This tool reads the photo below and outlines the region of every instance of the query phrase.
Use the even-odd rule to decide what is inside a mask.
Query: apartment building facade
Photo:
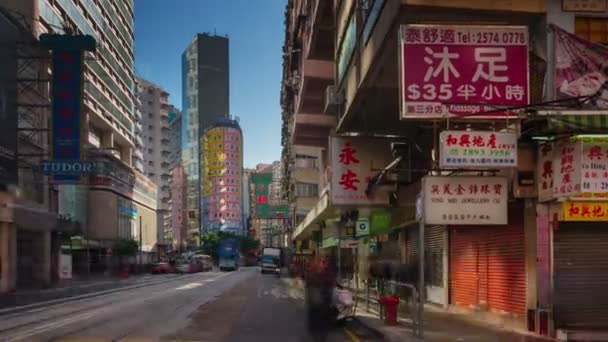
[[[170,204],[171,192],[170,188],[171,168],[176,162],[176,156],[179,150],[175,150],[176,142],[180,135],[171,129],[182,129],[175,126],[175,118],[180,115],[179,110],[169,103],[169,93],[160,86],[141,78],[137,78],[137,96],[140,104],[139,111],[142,116],[142,138],[144,142],[143,161],[144,173],[158,185],[158,206],[157,210],[158,220],[158,232],[159,240],[168,244],[172,241],[170,225]]]

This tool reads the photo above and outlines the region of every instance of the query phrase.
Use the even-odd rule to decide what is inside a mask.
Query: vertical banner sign
[[[553,175],[554,169],[553,165],[554,161],[554,147],[553,143],[547,143],[545,144],[541,144],[538,148],[537,168],[538,186],[538,201],[543,202],[548,201],[553,199],[553,188],[554,184]]]
[[[555,152],[553,166],[554,181],[553,194],[557,197],[561,197],[578,195],[581,190],[581,185],[580,181],[581,177],[581,169],[582,143],[576,142],[559,144]]]
[[[57,161],[75,161],[81,159],[81,112],[82,90],[82,74],[83,55],[82,51],[76,49],[72,50],[53,50],[52,63],[53,69],[52,86],[53,106],[52,104],[53,116],[52,127],[53,159]],[[55,181],[74,182],[78,182],[81,176],[73,175],[58,175],[54,176]]]
[[[537,215],[536,219],[537,235],[537,258],[536,256],[537,278],[538,304],[540,308],[550,308],[551,304],[551,265],[550,267],[551,256],[550,243],[551,239],[548,207],[545,205],[537,205]]]
[[[449,115],[458,116],[473,115],[489,111],[496,111],[499,106],[520,106],[529,104],[528,37],[527,28],[519,26],[428,25],[406,25],[401,27],[401,91],[402,95],[401,118],[439,118]],[[479,117],[489,117],[504,116],[505,113],[493,112]]]
[[[0,34],[3,38],[3,43],[0,47],[0,145],[0,182],[4,183],[13,184],[18,183],[17,160],[17,123],[18,119],[17,110],[17,50],[16,45],[17,35],[12,26],[2,17],[0,24]]]

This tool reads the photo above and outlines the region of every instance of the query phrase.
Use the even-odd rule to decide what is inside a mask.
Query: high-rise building
[[[92,266],[94,260],[89,256],[94,255],[97,260],[108,257],[107,252],[119,238],[137,239],[141,244],[142,252],[153,256],[157,245],[156,186],[133,168],[144,168],[139,162],[142,156],[134,152],[139,134],[135,125],[141,118],[135,109],[134,82],[134,28],[133,0],[98,1],[4,0],[0,6],[12,13],[31,31],[33,40],[27,45],[35,48],[42,33],[88,35],[95,39],[97,49],[84,53],[81,123],[82,158],[98,162],[97,174],[89,176],[87,181],[90,186],[70,184],[53,184],[39,172],[21,177],[26,182],[36,186],[35,193],[47,199],[43,201],[51,209],[64,217],[68,217],[80,228],[72,233],[89,242],[86,249],[92,252],[78,251],[73,253],[73,274],[105,271],[105,263]],[[36,118],[49,122],[54,116],[48,105],[53,100],[50,96],[48,83],[32,86],[32,80],[42,83],[50,78],[51,58],[43,58],[49,49],[38,46],[43,52],[25,63],[41,66],[38,71],[27,75],[30,83],[26,88],[42,90],[45,95],[38,102],[22,101],[23,104],[34,104],[41,115]],[[42,150],[36,151],[39,159],[31,161],[31,165],[40,165],[41,159],[51,159],[50,148],[42,146]],[[48,251],[49,246],[43,245],[16,246],[20,249]],[[52,222],[48,219],[31,218],[36,222]],[[30,189],[26,188],[21,192],[35,194]],[[26,269],[21,274],[32,273]]]
[[[206,129],[201,138],[201,163],[202,167],[201,178],[201,226],[203,232],[212,232],[223,231],[244,235],[243,216],[242,162],[243,158],[242,152],[243,148],[242,132],[237,120],[224,120]]]
[[[200,193],[201,184],[200,179],[201,161],[200,150],[200,138],[206,129],[221,119],[226,119],[229,115],[229,38],[204,33],[196,35],[182,55],[182,161],[187,177],[187,194],[188,240],[191,245],[198,245],[201,230]]]
[[[169,181],[171,177],[170,169],[176,153],[175,146],[171,146],[171,140],[175,145],[176,133],[171,131],[171,119],[180,115],[178,110],[173,106],[169,104],[169,93],[160,86],[141,78],[137,78],[137,95],[140,106],[138,109],[142,116],[142,126],[144,173],[157,184],[159,188],[157,202],[158,202],[157,217],[159,242],[171,243],[172,239],[170,225],[170,200],[171,194]]]

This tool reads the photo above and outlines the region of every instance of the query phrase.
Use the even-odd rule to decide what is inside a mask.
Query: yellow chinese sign
[[[564,221],[608,221],[608,202],[588,201],[580,201],[576,202],[562,202],[563,218]]]

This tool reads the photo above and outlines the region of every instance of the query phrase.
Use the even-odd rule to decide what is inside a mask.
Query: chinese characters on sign
[[[566,143],[558,145],[554,155],[553,170],[554,179],[553,180],[553,194],[556,196],[571,196],[579,194],[581,190],[580,178],[581,170],[581,156],[582,144],[574,142],[576,143]]]
[[[390,148],[388,143],[378,140],[374,141],[369,139],[353,138],[331,137],[331,199],[333,204],[384,204],[388,202],[388,196],[385,194],[371,194],[369,197],[366,192],[371,177],[378,173],[384,165],[388,164],[391,160]]]
[[[554,154],[553,152],[554,148],[552,143],[547,143],[539,146],[538,149],[537,174],[538,180],[538,198],[540,202],[551,200],[553,197],[553,191],[554,181],[553,172]]]
[[[82,52],[78,50],[55,50],[52,57],[53,73],[52,81],[53,97],[53,124],[52,122],[53,156],[53,160],[69,161],[80,160],[81,156],[80,145],[80,123],[82,92]],[[53,179],[63,181],[79,181],[80,175],[55,175]]]
[[[604,12],[608,9],[607,6],[606,0],[562,0],[562,7],[563,11],[576,12]]]
[[[563,220],[566,221],[608,221],[608,202],[600,202],[583,201],[579,202],[562,202]]]
[[[440,133],[441,148],[440,151],[440,166],[448,168],[477,167],[513,167],[517,166],[517,137],[515,133],[492,132],[480,131],[444,131]]]
[[[488,225],[508,224],[507,206],[508,190],[506,178],[500,177],[425,177],[423,189],[424,193],[424,222],[427,224]]]
[[[525,27],[472,26],[406,25],[401,29],[402,68],[402,118],[441,117],[448,114],[453,115],[475,114],[496,109],[496,105],[510,106],[527,105],[529,101],[528,76],[528,33]],[[486,116],[505,115],[498,113]]]
[[[608,194],[608,143],[592,142],[583,142],[583,151],[581,177],[582,181],[582,192],[589,197],[606,197]]]

